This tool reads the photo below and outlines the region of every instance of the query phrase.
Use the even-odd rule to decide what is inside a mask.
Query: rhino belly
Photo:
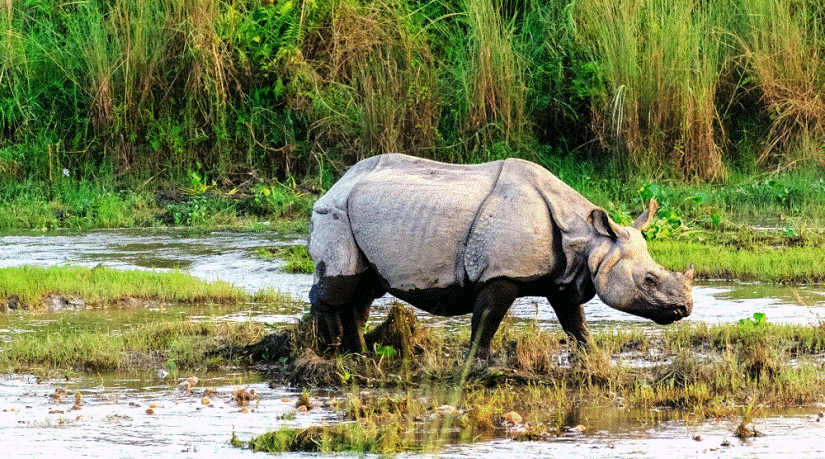
[[[453,285],[448,287],[406,291],[394,289],[389,289],[388,292],[394,296],[420,309],[432,314],[440,316],[454,316],[472,313],[475,305],[476,295],[474,286],[469,284],[464,286]]]

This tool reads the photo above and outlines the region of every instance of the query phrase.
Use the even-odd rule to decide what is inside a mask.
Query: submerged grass
[[[8,371],[40,373],[58,369],[98,372],[120,370],[148,370],[163,368],[173,371],[187,369],[208,369],[229,364],[233,361],[232,356],[221,357],[215,352],[222,347],[246,345],[260,340],[266,332],[265,326],[254,322],[236,323],[214,320],[193,320],[182,317],[179,310],[121,310],[114,315],[105,311],[85,311],[81,314],[61,313],[46,320],[39,326],[31,327],[30,320],[20,316],[10,316],[8,326],[18,331],[0,345],[0,368]]]

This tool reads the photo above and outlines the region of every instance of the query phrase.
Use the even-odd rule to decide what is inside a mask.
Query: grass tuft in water
[[[73,300],[86,307],[127,306],[135,302],[197,303],[235,303],[249,300],[249,295],[240,289],[224,281],[207,282],[180,272],[169,273],[135,270],[123,271],[98,266],[94,268],[66,267],[54,267],[46,268],[25,266],[0,269],[0,301],[4,303],[5,309],[28,309],[39,310],[53,308],[57,306],[69,307]]]
[[[282,270],[288,273],[314,273],[314,265],[312,260],[309,255],[307,248],[303,245],[293,245],[295,246],[268,248],[261,248],[255,251],[254,255],[259,258],[269,261],[276,259],[283,259],[285,263]]]

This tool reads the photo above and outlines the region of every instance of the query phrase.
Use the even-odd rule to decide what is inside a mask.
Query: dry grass
[[[821,139],[825,133],[825,57],[822,50],[825,43],[825,30],[821,21],[825,8],[818,2],[797,2],[786,0],[752,0],[744,2],[747,15],[747,29],[743,33],[742,43],[746,64],[754,76],[755,82],[771,120],[766,146],[757,159],[763,163],[787,162],[802,159],[823,162]],[[798,147],[788,151],[793,144]]]

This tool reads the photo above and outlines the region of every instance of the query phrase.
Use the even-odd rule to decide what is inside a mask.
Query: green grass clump
[[[295,246],[277,247],[270,249],[265,248],[259,249],[255,252],[255,256],[270,261],[277,258],[283,259],[285,263],[283,267],[283,271],[289,273],[314,273],[314,265],[312,260],[309,255],[307,248],[303,245],[293,245]]]
[[[248,345],[261,339],[266,329],[263,325],[255,323],[234,323],[218,321],[195,321],[181,318],[180,313],[137,309],[120,311],[114,313],[103,311],[85,311],[81,314],[64,313],[42,326],[29,328],[0,345],[0,367],[8,371],[47,371],[55,369],[73,369],[83,371],[146,370],[163,366],[176,369],[205,369],[217,365],[226,365],[232,357],[220,358],[217,351],[224,348]],[[17,318],[23,328],[29,327],[23,318]]]
[[[68,267],[55,267],[45,268],[27,266],[0,269],[0,299],[5,302],[11,301],[12,297],[21,305],[33,309],[41,309],[44,299],[51,294],[58,294],[68,298],[77,298],[82,300],[89,306],[106,306],[115,305],[129,298],[152,301],[176,303],[222,303],[246,301],[250,296],[243,291],[224,281],[207,282],[181,272],[173,272],[167,273],[135,270],[123,271],[101,267],[90,268]]]
[[[747,244],[746,241],[736,242],[731,245],[693,242],[678,240],[656,241],[649,242],[649,249],[652,257],[668,269],[682,270],[690,264],[695,265],[697,279],[743,280],[779,283],[812,283],[825,281],[825,267],[822,263],[822,248],[816,245],[794,246],[773,246],[761,244],[749,247],[737,247],[736,243]]]

